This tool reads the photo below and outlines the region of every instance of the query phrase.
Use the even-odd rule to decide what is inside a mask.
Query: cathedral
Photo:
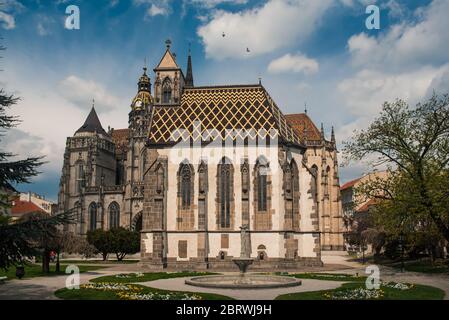
[[[59,211],[75,211],[76,222],[66,226],[66,230],[82,235],[97,228],[108,229],[120,226],[139,231],[141,235],[141,265],[152,269],[171,268],[193,269],[224,268],[233,265],[232,258],[240,256],[244,249],[254,258],[253,269],[283,269],[322,265],[321,252],[325,250],[343,250],[343,231],[336,143],[333,128],[330,140],[326,139],[323,127],[319,130],[306,113],[284,115],[262,84],[195,86],[190,52],[187,61],[187,69],[185,75],[171,49],[171,43],[167,40],[165,53],[154,71],[154,90],[146,68],[138,81],[137,95],[132,99],[129,115],[128,128],[104,130],[93,106],[83,126],[67,139],[58,198]],[[248,248],[242,248],[240,236],[241,228],[249,234]]]

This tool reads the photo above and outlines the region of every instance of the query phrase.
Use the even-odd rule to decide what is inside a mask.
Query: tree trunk
[[[44,250],[42,257],[42,272],[45,273],[50,273],[50,259],[49,254],[50,254],[49,250]]]
[[[60,273],[60,252],[57,252],[57,255],[56,268],[55,272],[58,273]]]
[[[108,253],[104,252],[102,254],[103,261],[107,261]]]

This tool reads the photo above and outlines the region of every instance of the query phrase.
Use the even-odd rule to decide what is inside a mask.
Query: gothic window
[[[172,95],[171,82],[169,78],[166,78],[163,83],[162,98],[162,103],[169,104],[167,103],[171,103]]]
[[[219,179],[219,194],[220,214],[219,219],[221,228],[230,228],[231,200],[231,191],[233,181],[232,172],[232,166],[224,157],[218,167]]]
[[[96,229],[97,221],[97,206],[95,202],[92,202],[89,206],[89,229],[90,231],[94,231]]]
[[[76,193],[80,193],[82,190],[83,185],[84,187],[84,167],[82,162],[78,162],[76,165]]]
[[[191,173],[191,169],[189,164],[181,164],[180,169],[180,190],[181,204],[183,209],[189,209],[191,205],[191,179],[192,181]]]
[[[108,208],[109,214],[109,228],[111,229],[118,228],[120,225],[120,209],[119,205],[115,202],[114,202],[109,205],[109,210]]]
[[[265,159],[261,159],[258,161],[257,168],[257,207],[258,211],[267,211],[267,193],[268,185],[267,187],[268,168],[267,161],[266,163]]]

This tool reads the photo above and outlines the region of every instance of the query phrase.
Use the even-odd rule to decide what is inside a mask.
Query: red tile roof
[[[362,178],[358,178],[353,180],[352,180],[348,182],[347,182],[340,187],[340,190],[344,190],[352,187]]]
[[[15,217],[20,217],[24,215],[25,214],[37,212],[44,212],[45,214],[45,211],[35,204],[31,202],[19,200],[20,199],[16,199],[14,200],[13,201],[13,205],[11,209],[11,215]]]
[[[301,113],[299,114],[286,114],[285,117],[287,122],[300,137],[303,137],[305,133],[306,140],[315,141],[321,141],[321,134],[319,130],[310,118],[306,113]]]
[[[368,201],[355,211],[360,212],[367,212],[371,206],[375,205],[376,203],[375,199],[371,199]]]
[[[116,149],[118,154],[122,154],[127,152],[128,144],[129,129],[114,129],[111,134],[112,139],[115,145],[116,145]]]

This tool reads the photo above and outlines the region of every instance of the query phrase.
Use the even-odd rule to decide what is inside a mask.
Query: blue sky
[[[434,91],[449,92],[449,18],[449,1],[441,0],[400,1],[336,0],[80,0],[0,0],[0,33],[8,49],[0,63],[0,85],[23,99],[13,110],[24,121],[1,141],[1,146],[21,156],[45,154],[48,162],[42,169],[43,173],[30,184],[18,187],[24,191],[31,190],[56,200],[66,136],[72,135],[83,122],[94,98],[103,127],[123,128],[127,126],[127,114],[145,58],[150,69],[157,64],[165,48],[165,39],[170,38],[180,66],[185,67],[189,42],[192,50],[195,84],[200,85],[256,83],[259,77],[277,103],[285,113],[302,112],[307,101],[309,114],[318,126],[323,122],[328,135],[333,124],[339,144],[350,137],[353,130],[365,127],[377,113],[384,101],[402,97],[414,105]],[[368,30],[365,26],[365,6],[375,3],[381,10],[381,30]],[[81,13],[81,30],[65,30],[64,23],[66,6],[78,5]],[[341,169],[341,181],[347,181],[370,169],[364,163],[356,163]]]

